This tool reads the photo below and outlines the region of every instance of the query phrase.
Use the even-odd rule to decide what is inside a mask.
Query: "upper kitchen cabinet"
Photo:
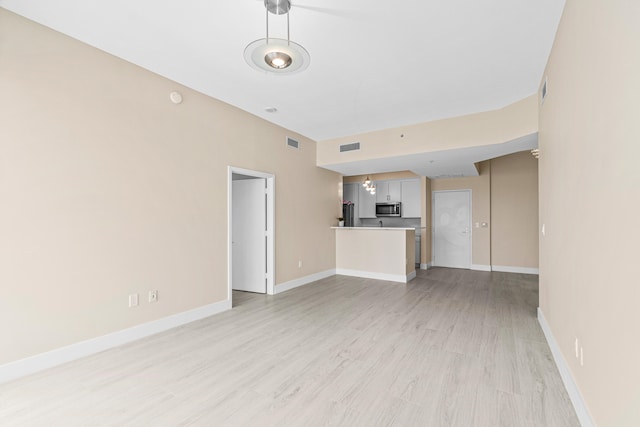
[[[376,218],[376,195],[373,195],[368,191],[361,185],[357,185],[358,189],[358,202],[356,206],[358,213],[358,218]]]
[[[376,187],[376,203],[395,202],[402,202],[401,183],[402,182],[395,180],[391,181],[379,181],[375,183]]]
[[[362,186],[357,183],[347,183],[343,185],[343,201],[347,202],[351,202],[352,204],[357,205],[358,197],[358,188]]]
[[[421,218],[421,187],[420,180],[416,179],[404,180],[400,182],[401,186],[401,200],[402,204],[401,209],[401,216],[404,218]]]

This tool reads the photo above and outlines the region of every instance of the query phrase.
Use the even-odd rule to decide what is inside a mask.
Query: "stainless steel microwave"
[[[401,202],[388,202],[386,203],[376,203],[376,217],[401,217]]]

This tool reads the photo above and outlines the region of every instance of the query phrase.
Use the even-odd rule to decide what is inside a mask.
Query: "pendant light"
[[[248,45],[245,49],[244,54],[245,61],[254,69],[275,74],[291,74],[302,71],[308,67],[310,62],[310,56],[304,47],[290,40],[289,32],[289,13],[291,6],[290,0],[264,0],[264,4],[266,12],[266,38],[256,40]],[[287,14],[287,39],[269,37],[269,13],[277,15]]]
[[[375,185],[368,176],[367,176],[362,185],[370,194],[374,195],[376,191],[376,189]]]

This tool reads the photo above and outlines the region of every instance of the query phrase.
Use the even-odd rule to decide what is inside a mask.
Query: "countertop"
[[[343,227],[334,226],[330,227],[333,229],[352,230],[412,230],[416,231],[416,227],[362,227]]]

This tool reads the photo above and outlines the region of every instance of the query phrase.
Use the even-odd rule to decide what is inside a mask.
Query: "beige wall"
[[[227,298],[227,165],[273,173],[276,177],[276,283],[335,268],[335,232],[329,229],[339,214],[339,175],[316,167],[316,143],[269,123],[0,9],[0,115],[2,123],[0,142],[0,332],[3,343],[0,364],[219,301]],[[301,140],[300,152],[285,147],[286,134]],[[127,294],[140,293],[141,306],[131,309],[127,307]],[[185,96],[182,105],[172,105],[168,94],[177,89]],[[151,305],[144,300],[149,289],[159,290],[159,302]],[[300,258],[304,268],[296,267]]]
[[[472,190],[472,224],[484,222],[491,224],[490,191],[490,161],[480,163],[480,176],[476,177],[470,177],[439,179],[435,179],[431,180],[431,192],[440,191],[468,189]],[[491,244],[490,227],[486,228],[472,228],[472,264],[486,266],[491,266]],[[429,230],[431,230],[431,224],[429,224]]]
[[[636,1],[568,0],[547,66],[548,94],[540,110],[540,223],[545,225],[546,235],[540,239],[540,307],[597,426],[640,426],[640,339],[640,290],[637,265],[638,259],[640,196],[640,126],[640,56],[638,46],[640,38],[640,3]],[[574,341],[577,337],[583,348],[584,366],[574,356]]]
[[[536,95],[532,95],[503,109],[407,126],[323,141],[317,145],[319,166],[369,159],[382,158],[458,148],[470,147],[504,143],[520,137],[538,132]],[[361,150],[340,153],[338,145],[359,141],[361,145]]]
[[[485,267],[492,266],[538,269],[538,218],[537,213],[538,199],[537,182],[538,176],[536,159],[527,151],[505,156],[479,163],[480,176],[430,180],[430,191],[439,191],[472,189],[472,264]],[[476,227],[477,223],[488,222],[488,228]],[[431,216],[427,223],[431,232]],[[429,214],[431,210],[431,197],[429,196]],[[430,256],[431,244],[429,240],[428,249]]]
[[[491,263],[495,266],[538,268],[538,166],[537,161],[530,152],[527,151],[497,158],[491,160]]]

